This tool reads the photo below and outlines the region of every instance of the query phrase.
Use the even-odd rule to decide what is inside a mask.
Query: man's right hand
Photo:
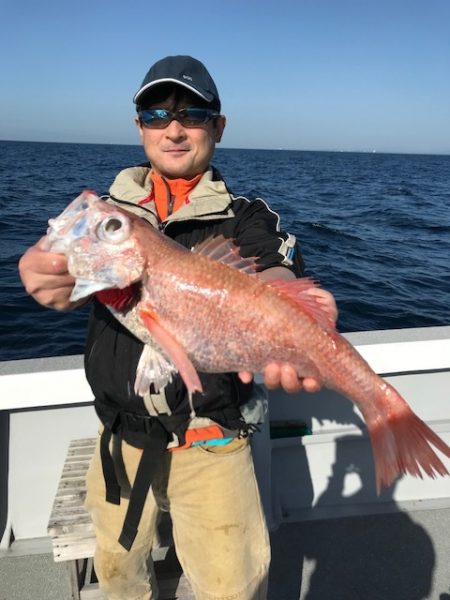
[[[62,311],[70,310],[85,303],[86,299],[76,302],[71,302],[69,298],[76,280],[67,271],[67,259],[64,255],[48,252],[43,249],[43,237],[37,243],[26,251],[19,261],[19,271],[21,279],[26,291],[40,304],[46,307]]]

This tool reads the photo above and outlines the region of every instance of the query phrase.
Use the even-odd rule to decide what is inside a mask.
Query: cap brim
[[[190,85],[177,79],[171,78],[163,78],[151,82],[140,88],[133,98],[133,103],[138,104],[139,97],[140,99],[145,92],[146,92],[153,87],[166,83],[173,83],[180,86],[184,87],[197,95],[207,102],[213,102],[214,96],[208,92],[201,91]]]

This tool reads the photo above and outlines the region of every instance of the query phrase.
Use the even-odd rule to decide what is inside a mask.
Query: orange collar
[[[169,216],[176,211],[183,205],[189,203],[189,195],[202,177],[202,173],[189,180],[183,179],[166,179],[160,175],[155,173],[151,173],[151,178],[153,186],[153,195],[157,212],[161,221],[163,221]]]

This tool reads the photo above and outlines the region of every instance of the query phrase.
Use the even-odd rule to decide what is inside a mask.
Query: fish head
[[[133,232],[133,217],[119,208],[106,203],[91,192],[83,192],[56,219],[50,219],[46,239],[46,250],[66,254],[68,261],[68,271],[76,280],[70,299],[74,301],[85,297],[97,291],[114,288],[124,288],[142,278],[145,267],[145,260],[138,241]]]
[[[72,241],[77,238],[84,229],[88,209],[93,206],[99,198],[93,193],[86,190],[82,192],[79,196],[68,205],[58,217],[49,219],[47,232],[44,243],[44,249],[52,252],[66,254],[67,251]]]

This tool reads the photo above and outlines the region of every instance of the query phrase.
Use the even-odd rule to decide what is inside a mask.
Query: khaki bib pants
[[[92,517],[96,534],[97,544],[94,562],[101,589],[109,600],[158,600],[157,585],[152,587],[148,564],[159,509],[170,512],[177,555],[184,572],[192,587],[197,600],[266,600],[267,579],[270,556],[269,540],[255,476],[248,439],[236,439],[226,446],[196,447],[164,454],[150,490],[139,527],[138,534],[129,553],[118,542],[128,504],[130,485],[134,480],[142,452],[113,436],[111,448],[122,493],[120,506],[105,502],[105,489],[98,443],[87,477],[87,492],[86,505]]]

